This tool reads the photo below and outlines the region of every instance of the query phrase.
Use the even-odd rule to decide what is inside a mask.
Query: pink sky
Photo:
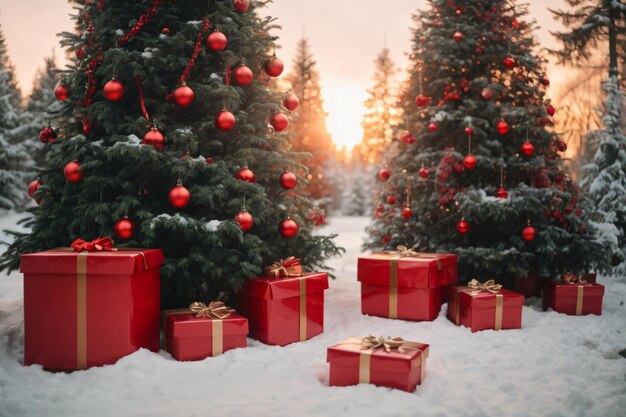
[[[274,0],[266,12],[279,18],[278,22],[282,27],[280,43],[283,49],[279,53],[287,63],[286,72],[290,69],[291,58],[298,40],[304,31],[310,40],[313,52],[318,62],[326,108],[329,113],[329,128],[337,143],[351,145],[360,140],[360,122],[365,91],[369,86],[372,73],[372,61],[383,46],[385,35],[395,61],[402,70],[407,69],[406,51],[411,48],[411,13],[426,6],[426,0]],[[73,28],[68,14],[72,11],[71,6],[66,0],[0,0],[0,23],[7,39],[10,56],[16,68],[22,91],[27,94],[30,90],[35,73],[43,61],[43,56],[49,55],[54,49],[59,60],[64,56],[59,48],[56,33]],[[536,34],[541,44],[546,47],[558,46],[549,32],[560,28],[547,9],[546,1],[530,0],[532,17],[538,21],[541,28]],[[552,0],[548,7],[555,8],[563,7],[564,0]],[[551,71],[550,76],[554,84],[559,84],[556,71]]]

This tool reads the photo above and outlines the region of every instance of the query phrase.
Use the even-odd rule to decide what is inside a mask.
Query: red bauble
[[[67,181],[73,183],[80,182],[83,177],[83,172],[80,165],[77,161],[70,161],[64,168],[64,175]]]
[[[125,93],[125,89],[122,83],[114,79],[112,79],[105,84],[103,88],[103,94],[106,99],[110,101],[117,101],[121,100]]]
[[[527,241],[531,241],[535,239],[536,235],[536,231],[535,228],[529,225],[523,229],[521,235],[523,240]]]
[[[42,185],[42,184],[38,179],[29,183],[28,188],[28,195],[32,198],[34,198],[34,195],[40,185]]]
[[[459,41],[463,39],[464,37],[463,33],[462,33],[458,31],[453,34],[453,39],[458,42]]]
[[[82,120],[82,130],[85,135],[89,134],[91,130],[92,124],[90,120],[86,117],[85,116]]]
[[[214,159],[210,157],[207,157],[206,159],[206,163],[208,164],[212,164],[214,163]]]
[[[466,220],[463,218],[457,223],[456,227],[457,231],[462,234],[469,232],[470,228],[470,223]]]
[[[206,44],[209,49],[213,51],[225,51],[228,41],[226,36],[220,31],[214,31],[209,35],[207,39]]]
[[[163,27],[161,31],[162,34],[164,35],[168,35],[170,31],[171,30],[167,27]]]
[[[289,120],[287,116],[283,113],[282,112],[278,112],[273,115],[270,119],[270,123],[276,132],[282,132],[286,130],[288,128],[289,124]]]
[[[554,116],[555,112],[555,110],[554,106],[550,105],[548,107],[547,105],[546,112],[547,112],[549,116]]]
[[[384,214],[385,210],[383,205],[381,204],[380,203],[376,209],[375,208],[374,214],[375,216],[380,218]]]
[[[392,237],[388,235],[385,235],[383,238],[383,242],[385,243],[389,243],[392,239]]]
[[[557,149],[561,152],[565,152],[567,149],[567,143],[564,141],[560,139],[558,141],[557,139],[556,145]]]
[[[490,87],[486,87],[481,90],[481,96],[484,100],[488,101],[492,99],[494,96],[494,90]]]
[[[188,189],[183,186],[181,182],[178,182],[176,186],[171,189],[168,195],[168,199],[170,204],[174,207],[178,209],[182,209],[188,205],[191,199],[191,195]]]
[[[177,105],[182,107],[186,107],[192,104],[195,99],[195,94],[193,90],[189,87],[187,85],[183,84],[174,91],[172,97],[174,101]]]
[[[522,144],[521,151],[527,156],[533,155],[535,148],[531,142],[527,140],[523,145]]]
[[[55,140],[57,136],[57,134],[54,129],[51,128],[53,127],[48,126],[41,131],[38,136],[41,142],[46,143],[54,143]]]
[[[275,55],[266,60],[264,64],[264,68],[267,74],[273,77],[277,77],[281,75],[284,69],[284,65],[282,60]]]
[[[245,210],[241,210],[234,218],[234,221],[238,223],[240,226],[243,232],[245,232],[249,231],[252,227],[254,223],[254,221],[253,217],[250,213]]]
[[[501,186],[495,193],[496,197],[501,198],[499,199],[504,199],[508,198],[508,192],[505,188]]]
[[[217,128],[223,131],[228,131],[232,130],[235,126],[236,122],[236,118],[232,113],[224,109],[215,119],[215,124]]]
[[[463,166],[468,169],[472,169],[476,167],[477,163],[477,159],[471,154],[469,154],[464,158],[463,162]]]
[[[425,168],[421,168],[418,172],[419,177],[420,177],[424,179],[428,178],[429,174],[429,170]]]
[[[283,106],[290,111],[294,111],[298,107],[300,102],[298,98],[294,93],[290,93],[284,98],[283,102]]]
[[[546,86],[546,87],[550,85],[550,80],[548,78],[544,77],[540,80],[540,81],[542,85]]]
[[[249,8],[250,4],[250,0],[233,0],[233,6],[235,10],[239,13],[245,13]]]
[[[436,123],[430,123],[428,127],[428,130],[432,132],[435,132],[436,131],[438,127]]]
[[[428,105],[430,100],[430,98],[420,94],[421,95],[417,96],[415,102],[418,107],[424,107]]]
[[[77,49],[76,48],[75,54],[77,59],[81,60],[83,59],[85,55],[86,45],[82,45],[82,46]]]
[[[386,199],[387,203],[390,204],[395,204],[396,200],[397,201],[395,196],[391,195],[389,195]]]
[[[61,101],[64,101],[68,99],[70,94],[70,88],[66,85],[61,83],[56,86],[54,93],[56,98]]]
[[[386,168],[382,168],[379,172],[378,174],[378,178],[382,181],[387,181],[391,175],[392,174],[390,170]]]
[[[509,126],[507,122],[503,120],[501,120],[497,123],[496,127],[497,131],[501,134],[503,135],[509,132]]]
[[[401,141],[405,143],[411,144],[415,142],[415,137],[410,131],[406,130],[402,132],[401,137]]]
[[[296,187],[298,181],[297,177],[294,173],[289,171],[284,171],[281,175],[279,180],[282,187],[287,190],[290,190]]]
[[[298,224],[294,221],[289,218],[284,220],[279,224],[279,233],[284,237],[290,238],[295,237],[299,230],[299,228]]]
[[[468,127],[465,129],[465,133],[468,135],[472,135],[474,132],[472,127]]]
[[[412,211],[409,207],[405,207],[402,211],[402,216],[404,219],[408,219],[412,217],[413,216],[413,212]]]
[[[240,65],[234,72],[234,79],[237,84],[243,87],[248,86],[253,80],[253,73],[250,68],[244,65]]]
[[[164,149],[164,143],[165,139],[163,135],[156,127],[152,127],[150,131],[145,134],[141,143],[145,145],[150,145],[154,147],[157,151],[162,152]]]
[[[504,65],[508,67],[509,68],[513,68],[516,64],[516,62],[514,58],[510,56],[506,56],[503,61]]]
[[[119,238],[123,240],[130,239],[134,234],[136,227],[135,223],[131,220],[126,217],[116,222],[114,226],[114,234]]]
[[[245,166],[237,172],[235,176],[235,178],[246,182],[253,183],[256,181],[255,175],[252,170],[251,170],[246,166]]]

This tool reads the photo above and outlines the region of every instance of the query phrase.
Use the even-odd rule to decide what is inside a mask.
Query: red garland
[[[208,18],[204,17],[202,21],[202,25],[200,33],[198,35],[194,51],[183,73],[179,79],[179,84],[182,85],[186,84],[186,80],[190,77],[190,72],[195,66],[195,61],[199,54],[202,50],[202,46],[204,42],[204,38],[211,27],[211,23],[209,22]]]
[[[141,79],[139,75],[136,76],[136,81],[138,89],[139,96],[141,109],[144,116],[149,123],[150,121],[150,117],[147,111],[147,109],[145,105],[145,102],[143,90],[141,82]]]
[[[145,13],[141,16],[136,24],[130,29],[128,33],[121,37],[116,43],[116,47],[121,47],[125,45],[131,38],[137,35],[146,24],[150,23],[151,19],[157,13],[157,7],[163,2],[160,0],[154,0],[152,6],[149,11]]]

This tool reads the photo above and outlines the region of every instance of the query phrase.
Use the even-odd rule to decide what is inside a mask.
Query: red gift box
[[[546,284],[544,291],[543,302],[543,310],[551,308],[555,311],[571,315],[587,315],[589,314],[602,315],[602,302],[605,289],[603,285],[595,283],[579,283],[575,282],[571,283],[555,282],[553,281]]]
[[[437,316],[446,297],[445,286],[457,282],[457,256],[452,254],[419,254],[399,251],[395,253],[379,253],[358,259],[358,279],[361,283],[361,305],[362,313],[376,316],[412,320],[434,320]]]
[[[298,277],[279,278],[269,277],[261,277],[248,279],[243,289],[238,294],[238,311],[249,320],[250,336],[267,344],[283,346],[295,342],[307,340],[323,332],[324,306],[324,292],[328,287],[328,273],[314,272],[305,273]]]
[[[244,317],[236,313],[232,313],[223,319],[199,317],[188,309],[163,312],[164,321],[165,349],[178,361],[195,361],[219,355],[229,350],[247,346],[248,320]]]
[[[449,296],[447,318],[456,324],[471,328],[472,332],[490,329],[494,330],[515,329],[521,328],[522,322],[522,308],[525,300],[524,296],[513,291],[499,288],[492,291],[463,286],[452,286],[449,290]],[[489,281],[483,285],[489,286]]]
[[[534,297],[540,295],[540,281],[538,276],[534,274],[523,277],[515,277],[515,283],[514,288],[515,292],[519,293],[527,297]]]
[[[74,370],[115,363],[119,359],[143,347],[155,352],[159,352],[160,278],[160,267],[164,262],[162,251],[137,249],[102,252],[75,252],[70,248],[61,248],[38,253],[23,255],[21,259],[21,271],[24,275],[24,365],[39,364],[49,370]]]
[[[360,383],[370,383],[375,385],[398,389],[410,392],[414,391],[417,385],[423,383],[426,367],[426,360],[429,354],[429,345],[414,342],[402,341],[403,352],[396,350],[386,351],[384,346],[373,349],[364,349],[362,345],[364,339],[356,338],[349,338],[341,343],[328,348],[327,355],[327,361],[330,365],[329,386],[345,386],[356,385]]]

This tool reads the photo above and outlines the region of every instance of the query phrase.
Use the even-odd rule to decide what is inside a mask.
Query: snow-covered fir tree
[[[350,161],[345,164],[345,178],[342,196],[342,214],[349,216],[363,216],[371,214],[371,208],[375,195],[374,180],[374,166],[363,162],[365,155],[361,154],[361,146],[357,145],[352,151]]]

